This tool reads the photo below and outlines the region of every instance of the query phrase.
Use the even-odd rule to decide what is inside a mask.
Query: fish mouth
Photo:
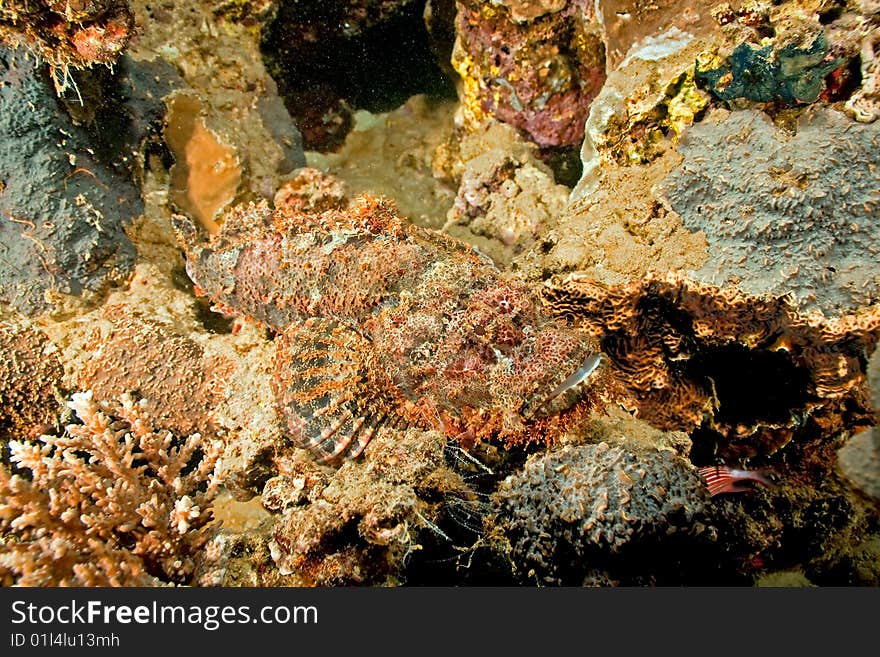
[[[527,417],[533,416],[544,417],[561,413],[575,404],[581,396],[584,383],[593,377],[603,360],[603,353],[595,352],[589,354],[577,369],[573,372],[548,395],[541,400],[538,404],[531,409],[527,409],[525,413]]]

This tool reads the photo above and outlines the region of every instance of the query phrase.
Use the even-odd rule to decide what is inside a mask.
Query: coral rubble
[[[459,178],[458,193],[444,230],[452,233],[458,226],[466,226],[470,232],[496,238],[509,247],[515,245],[520,252],[530,243],[539,227],[563,212],[568,198],[568,188],[555,183],[552,170],[537,157],[535,146],[520,139],[512,127],[496,121],[488,121],[485,125],[462,137],[458,150],[460,163],[451,172]],[[494,253],[496,261],[505,261]]]

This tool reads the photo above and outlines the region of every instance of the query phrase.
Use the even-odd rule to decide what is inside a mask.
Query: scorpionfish
[[[458,440],[499,439],[507,446],[556,437],[578,408],[590,407],[590,384],[601,358],[593,339],[545,313],[537,296],[525,283],[503,275],[488,258],[461,241],[401,220],[391,202],[361,195],[346,209],[306,215],[269,207],[265,202],[236,207],[227,213],[219,233],[206,238],[189,218],[175,215],[173,224],[186,256],[186,269],[199,294],[209,297],[216,308],[255,319],[276,332],[276,353],[272,386],[283,430],[293,441],[331,463],[358,456],[381,426],[435,428]]]

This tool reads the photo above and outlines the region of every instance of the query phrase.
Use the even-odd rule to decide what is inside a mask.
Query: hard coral
[[[77,585],[86,586],[130,586],[188,582],[194,573],[197,554],[208,538],[206,530],[216,485],[213,473],[220,450],[196,433],[183,440],[168,432],[154,432],[141,413],[139,404],[125,397],[115,417],[104,413],[89,393],[77,393],[69,403],[83,424],[70,424],[63,436],[43,435],[38,443],[10,441],[12,468],[0,465],[0,580],[4,585],[39,586]]]
[[[820,448],[837,439],[841,431],[868,427],[876,421],[866,380],[865,363],[880,337],[880,310],[877,306],[834,320],[799,312],[786,297],[752,296],[737,290],[704,285],[677,274],[650,276],[622,286],[608,287],[574,274],[549,280],[543,295],[554,313],[582,320],[609,358],[614,376],[622,383],[627,405],[646,421],[661,428],[690,431],[700,428],[694,439],[701,454],[731,460],[770,455],[791,441],[802,448],[812,447],[816,459],[826,452]]]
[[[638,454],[603,442],[595,445],[571,446],[532,456],[521,471],[503,481],[495,496],[499,523],[510,541],[512,558],[521,581],[545,584],[607,584],[612,582],[633,583],[626,580],[626,563],[641,555],[639,575],[646,576],[651,570],[651,553],[657,554],[664,543],[675,544],[703,530],[709,497],[702,481],[690,463],[669,451],[648,451]]]
[[[751,109],[715,115],[692,127],[678,147],[685,161],[665,179],[663,187],[671,208],[680,215],[687,229],[704,232],[709,244],[709,260],[695,272],[695,279],[718,286],[733,281],[742,291],[752,295],[792,295],[801,310],[818,309],[829,315],[845,314],[880,300],[880,280],[875,255],[880,249],[878,214],[880,171],[875,162],[880,138],[880,124],[853,123],[844,113],[819,107],[800,116],[793,137],[776,128],[767,115]]]
[[[565,423],[580,415],[588,403],[548,417],[541,415],[546,403],[580,382],[565,380],[595,355],[589,338],[544,315],[532,290],[518,280],[504,277],[493,265],[469,247],[441,234],[404,223],[389,203],[361,196],[347,210],[300,216],[260,205],[241,206],[227,216],[220,234],[201,244],[194,223],[179,216],[175,221],[187,256],[187,270],[201,292],[220,304],[286,333],[278,340],[274,386],[278,409],[288,434],[298,443],[332,459],[356,456],[379,426],[401,422],[440,431],[464,439],[496,437],[510,444],[553,438]]]

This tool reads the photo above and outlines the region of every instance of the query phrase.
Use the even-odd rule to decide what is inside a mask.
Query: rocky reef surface
[[[878,64],[880,6],[855,0],[706,1],[446,0],[114,2],[5,2],[0,5],[0,577],[2,585],[235,586],[578,585],[880,585],[880,504],[877,438],[880,334]]]

